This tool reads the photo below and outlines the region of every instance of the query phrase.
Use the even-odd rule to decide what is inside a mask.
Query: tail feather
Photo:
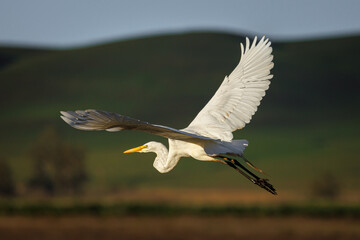
[[[247,140],[243,139],[241,140],[232,140],[231,142],[232,144],[236,149],[238,151],[240,152],[237,154],[242,155],[245,149],[248,145],[249,144]]]

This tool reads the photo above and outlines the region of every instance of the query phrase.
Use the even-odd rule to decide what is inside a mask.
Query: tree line
[[[35,140],[31,146],[29,153],[29,160],[31,161],[32,171],[31,177],[26,182],[27,191],[31,193],[37,193],[49,195],[80,194],[83,190],[88,177],[85,164],[86,160],[85,150],[81,147],[71,145],[65,141],[54,127],[46,127]],[[4,158],[0,158],[0,195],[5,196],[16,196],[16,186],[12,172],[8,163]]]

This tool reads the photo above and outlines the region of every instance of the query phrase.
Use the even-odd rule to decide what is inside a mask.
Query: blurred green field
[[[10,201],[1,201],[0,210],[0,216],[26,216],[30,217],[39,216],[81,216],[94,215],[99,217],[112,216],[122,217],[123,216],[154,216],[173,217],[186,215],[191,216],[229,216],[246,217],[250,216],[263,217],[294,217],[294,216],[322,218],[347,218],[360,219],[360,205],[344,205],[325,202],[320,203],[282,204],[273,205],[245,204],[205,204],[201,205],[197,204],[187,204],[159,203],[129,202],[125,203],[87,202],[78,201],[74,202],[55,201],[51,202],[42,201],[38,202]]]
[[[22,187],[30,177],[32,169],[29,158],[29,149],[33,141],[47,125],[55,126],[69,143],[83,146],[88,154],[86,163],[90,178],[86,188],[87,194],[114,193],[122,189],[167,188],[222,189],[253,190],[257,188],[229,168],[215,163],[201,162],[183,158],[176,168],[168,174],[160,174],[151,166],[155,155],[147,154],[122,155],[123,150],[154,140],[166,143],[164,139],[142,133],[132,132],[109,133],[105,132],[83,132],[70,128],[59,117],[59,111],[94,108],[117,112],[151,122],[179,128],[186,127],[217,89],[224,77],[230,73],[239,60],[239,42],[244,40],[242,36],[216,33],[190,33],[131,40],[75,49],[61,50],[0,48],[0,103],[2,110],[0,114],[0,152],[11,164],[17,184]],[[302,42],[274,42],[274,78],[269,90],[253,120],[245,129],[237,132],[235,137],[248,139],[250,144],[245,153],[248,158],[270,175],[271,182],[277,187],[279,193],[291,191],[301,196],[309,194],[312,182],[318,177],[330,172],[340,184],[343,192],[360,195],[358,176],[360,168],[358,147],[360,143],[359,136],[359,73],[360,36],[343,38]]]

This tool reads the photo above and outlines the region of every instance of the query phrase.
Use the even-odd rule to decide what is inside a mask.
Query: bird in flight
[[[270,80],[273,76],[269,72],[274,67],[271,42],[264,37],[258,42],[256,36],[252,43],[246,38],[245,48],[241,42],[241,56],[240,61],[231,74],[225,77],[222,83],[212,98],[198,114],[188,127],[180,130],[165,126],[150,123],[115,113],[98,110],[61,111],[61,118],[72,127],[82,130],[105,130],[111,132],[126,130],[138,130],[168,138],[169,149],[161,143],[152,141],[126,151],[123,153],[131,153],[135,152],[144,153],[153,152],[157,155],[153,165],[160,173],[166,173],[173,169],[182,157],[190,157],[202,161],[213,161],[225,164],[236,170],[253,183],[273,194],[277,194],[275,188],[269,183],[268,179],[260,178],[238,161],[236,158],[240,158],[253,169],[262,173],[265,173],[257,168],[246,159],[243,153],[248,144],[248,140],[233,140],[233,132],[244,127],[251,119],[260,104],[261,99],[265,96],[265,91],[269,88]]]

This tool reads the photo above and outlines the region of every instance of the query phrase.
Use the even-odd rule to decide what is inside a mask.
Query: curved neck
[[[165,173],[171,171],[176,165],[180,157],[170,156],[168,150],[163,144],[159,143],[156,149],[153,149],[153,152],[155,152],[157,156],[154,161],[153,166],[161,173]]]

